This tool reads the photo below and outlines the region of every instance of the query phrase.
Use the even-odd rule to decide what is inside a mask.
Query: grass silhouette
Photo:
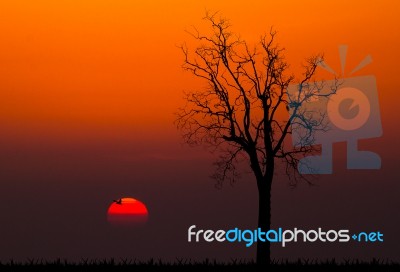
[[[25,262],[16,262],[12,260],[6,262],[0,263],[0,271],[29,271],[33,270],[38,271],[192,271],[190,270],[211,272],[214,271],[352,271],[356,270],[373,271],[400,271],[400,264],[386,260],[374,259],[370,261],[348,260],[338,262],[334,259],[322,261],[305,259],[300,259],[296,261],[280,260],[273,260],[269,267],[258,267],[255,262],[251,261],[233,259],[229,262],[219,262],[215,260],[206,259],[202,261],[192,261],[189,259],[177,259],[173,262],[151,259],[147,261],[140,261],[124,259],[117,261],[113,259],[93,260],[83,259],[79,262],[71,262],[59,259],[52,261],[30,259]]]

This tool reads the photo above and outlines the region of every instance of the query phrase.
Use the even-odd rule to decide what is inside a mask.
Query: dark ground
[[[252,262],[246,262],[234,260],[228,263],[223,263],[210,260],[206,260],[202,262],[192,262],[189,260],[182,260],[178,259],[172,263],[155,260],[150,260],[146,262],[138,262],[131,260],[126,260],[116,261],[112,259],[108,260],[83,260],[78,263],[73,263],[61,260],[52,261],[36,260],[29,260],[23,263],[18,263],[11,261],[0,264],[0,271],[82,271],[205,271],[209,272],[216,271],[400,271],[400,264],[389,261],[384,261],[375,259],[369,262],[362,262],[357,260],[338,262],[334,260],[319,261],[299,260],[297,262],[279,261],[275,261],[268,267],[260,267]]]

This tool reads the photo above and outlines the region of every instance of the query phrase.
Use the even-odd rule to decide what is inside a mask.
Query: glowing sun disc
[[[113,202],[109,207],[107,213],[107,220],[110,224],[114,225],[127,226],[142,224],[147,222],[148,218],[148,212],[147,208],[144,203],[140,201],[133,198],[129,198],[125,197]]]

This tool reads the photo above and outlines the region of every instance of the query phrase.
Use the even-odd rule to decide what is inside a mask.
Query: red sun
[[[133,198],[121,198],[116,200],[112,203],[108,209],[107,214],[107,218],[108,222],[114,225],[120,225],[124,226],[139,225],[147,222],[148,218],[148,211],[145,205],[140,201]]]

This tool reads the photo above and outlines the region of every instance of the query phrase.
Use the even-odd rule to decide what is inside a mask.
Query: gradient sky
[[[0,2],[0,215],[0,260],[61,257],[70,259],[114,257],[143,258],[190,258],[217,257],[221,259],[253,257],[255,248],[247,249],[243,245],[187,244],[187,227],[194,224],[207,228],[256,227],[255,183],[250,176],[246,176],[235,185],[216,190],[212,178],[212,156],[201,148],[193,149],[182,145],[182,141],[173,123],[175,110],[183,104],[182,91],[201,87],[205,85],[181,69],[183,57],[177,46],[187,40],[189,46],[194,44],[185,30],[195,25],[204,30],[208,29],[202,20],[205,10],[218,10],[231,21],[234,30],[250,43],[257,42],[260,36],[272,26],[279,32],[278,41],[286,50],[286,56],[296,74],[304,57],[323,52],[328,64],[336,71],[340,71],[338,46],[346,43],[349,47],[345,76],[369,53],[374,62],[352,76],[374,75],[377,80],[384,137],[360,141],[361,147],[378,153],[382,159],[382,170],[346,171],[345,142],[334,145],[334,175],[319,177],[314,188],[301,183],[295,190],[288,187],[286,176],[278,175],[273,190],[273,227],[350,228],[357,230],[382,230],[387,238],[382,245],[352,246],[297,245],[284,249],[273,247],[273,256],[281,258],[316,257],[352,257],[367,258],[371,256],[398,259],[400,239],[397,233],[400,223],[397,215],[400,204],[398,174],[399,150],[398,131],[400,81],[397,75],[400,58],[400,22],[398,18],[400,3],[394,0],[367,4],[363,1],[254,1],[245,4],[241,1],[124,1],[120,0],[54,1],[14,1]],[[136,230],[116,229],[106,223],[106,210],[113,199],[124,196],[136,197],[148,205],[150,216],[149,227]]]

